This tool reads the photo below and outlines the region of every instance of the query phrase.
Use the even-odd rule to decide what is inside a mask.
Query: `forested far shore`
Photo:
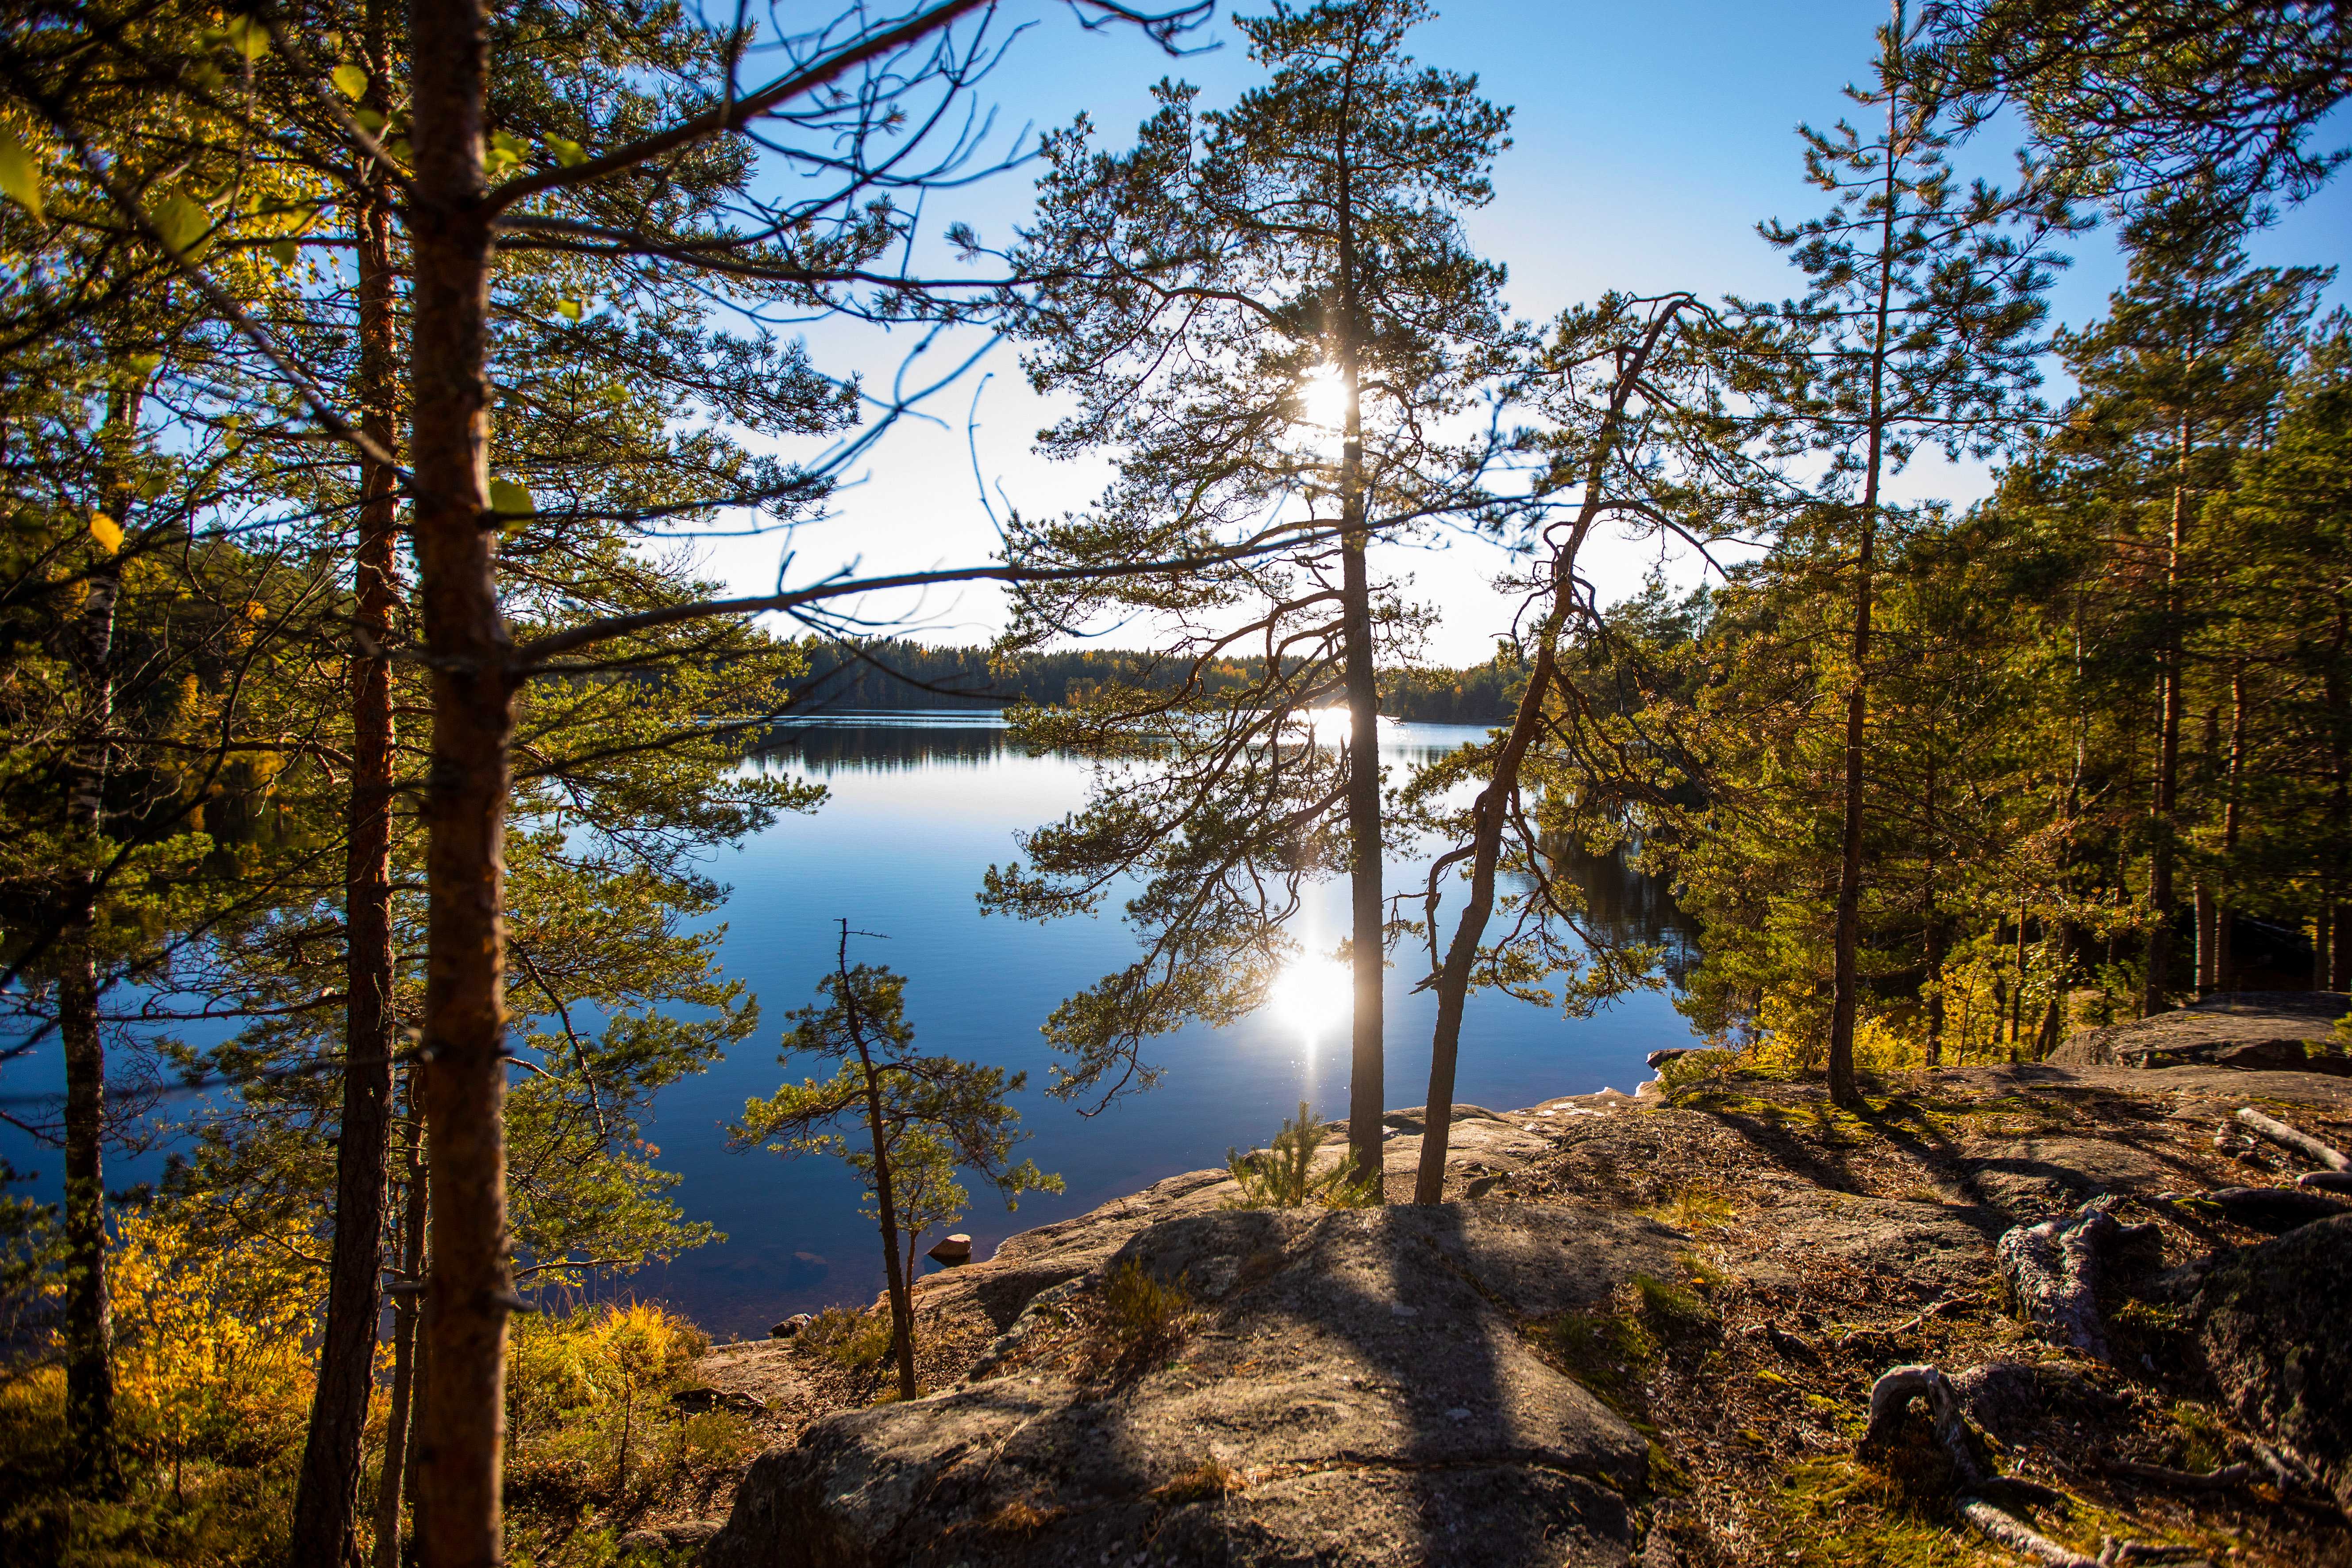
[[[1147,650],[1087,648],[1004,652],[992,645],[940,645],[899,639],[843,642],[811,637],[797,645],[805,672],[791,683],[797,710],[976,708],[1024,704],[1060,707],[1083,703],[1108,685],[1167,691],[1193,681],[1207,694],[1247,693],[1264,685],[1264,658],[1219,659],[1194,672],[1189,665]],[[1507,651],[1486,664],[1457,669],[1404,666],[1380,672],[1380,711],[1390,717],[1429,723],[1495,724],[1509,716],[1524,686],[1527,673]]]

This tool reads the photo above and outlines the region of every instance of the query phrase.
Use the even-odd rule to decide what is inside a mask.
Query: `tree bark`
[[[422,1156],[422,1125],[412,1099],[405,1163],[406,1201],[401,1221],[401,1290],[394,1307],[394,1356],[384,1453],[380,1473],[375,1510],[373,1568],[399,1568],[401,1503],[407,1474],[407,1447],[413,1422],[419,1286],[423,1277],[427,1188]]]
[[[66,1272],[64,1323],[70,1472],[79,1486],[101,1498],[116,1495],[121,1479],[114,1418],[111,1305],[102,1146],[105,1128],[105,1049],[99,1011],[96,868],[105,828],[104,798],[114,719],[113,664],[121,580],[119,550],[110,549],[87,578],[83,602],[69,634],[70,654],[82,692],[81,733],[68,758],[64,783],[68,832],[79,853],[66,890],[58,974],[58,1021],[66,1076],[64,1142]],[[143,394],[134,387],[110,397],[94,507],[127,531],[131,491],[122,458],[136,437]]]
[[[2194,879],[2193,887],[2196,951],[2196,988],[2200,998],[2211,994],[2218,988],[2219,961],[2218,946],[2219,907],[2217,895],[2209,877],[2201,873]]]
[[[2014,957],[2014,981],[2010,994],[2007,1026],[2011,1062],[2017,1061],[2021,1055],[2022,1007],[2029,977],[2028,908],[2021,900]]]
[[[503,849],[514,713],[510,638],[500,611],[495,570],[496,528],[488,509],[488,312],[494,231],[483,199],[488,26],[482,0],[411,0],[413,195],[409,208],[413,260],[410,398],[415,534],[425,652],[433,674],[431,759],[426,784],[427,966],[420,1050],[434,1242],[425,1314],[425,1416],[417,1440],[421,1554],[427,1568],[489,1568],[502,1561],[501,1480],[506,1336],[513,1296],[502,1120],[509,1054],[504,1001]]]
[[[1524,758],[1541,724],[1545,696],[1557,674],[1557,643],[1576,611],[1574,567],[1581,548],[1602,508],[1607,469],[1621,434],[1625,409],[1660,341],[1673,328],[1681,306],[1661,310],[1621,370],[1589,464],[1578,518],[1553,563],[1550,601],[1538,631],[1535,662],[1488,783],[1474,805],[1471,892],[1435,979],[1438,1002],[1414,1201],[1425,1205],[1441,1203],[1457,1067],[1460,1029],[1478,948],[1490,915],[1506,820],[1517,794]]]
[[[66,1271],[64,1336],[67,1363],[67,1422],[71,1448],[71,1473],[77,1485],[99,1496],[112,1496],[120,1482],[113,1416],[112,1330],[102,1155],[105,1057],[97,1013],[97,977],[86,900],[71,913],[72,926],[59,944],[63,957],[58,982],[58,1019],[67,1077],[64,1138]]]
[[[362,494],[354,561],[354,625],[351,671],[353,735],[345,878],[347,968],[344,1067],[337,1155],[335,1220],[319,1375],[294,1505],[290,1548],[295,1562],[359,1563],[355,1516],[363,1435],[381,1312],[380,1261],[392,1112],[394,953],[391,877],[394,719],[387,645],[397,600],[394,473],[362,453],[360,463]],[[356,225],[362,429],[381,451],[394,451],[394,355],[389,193],[377,184],[362,195]],[[371,64],[381,59],[381,24],[372,9]],[[379,74],[372,78],[367,101],[383,112]]]
[[[2173,923],[2176,906],[2174,882],[2179,734],[2183,702],[2180,574],[2188,510],[2188,465],[2193,434],[2185,420],[2179,429],[2177,449],[2178,477],[2174,488],[2165,575],[2166,629],[2160,656],[2161,704],[2157,775],[2154,789],[2149,899],[2154,917],[2147,942],[2141,1012],[2145,1018],[2166,1009],[2173,946]]]
[[[1340,325],[1336,346],[1345,404],[1340,488],[1343,622],[1342,633],[1343,678],[1349,715],[1346,807],[1349,839],[1352,996],[1349,1142],[1360,1176],[1370,1178],[1376,1197],[1384,1199],[1383,1156],[1385,934],[1378,686],[1370,612],[1368,554],[1370,537],[1363,478],[1360,387],[1360,317],[1353,219],[1351,155],[1347,141],[1353,103],[1352,75],[1342,99],[1336,203]]]
[[[2238,988],[2234,949],[2235,914],[2230,897],[2231,877],[2235,869],[2235,853],[2241,836],[2242,803],[2242,773],[2247,708],[2244,668],[2242,661],[2233,670],[2231,684],[2232,716],[2227,771],[2221,865],[2215,923],[2215,985],[2221,992],[2235,992]]]

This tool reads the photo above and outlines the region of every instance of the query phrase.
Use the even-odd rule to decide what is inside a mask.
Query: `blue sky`
[[[1519,315],[1538,319],[1612,287],[1780,296],[1793,291],[1795,275],[1754,231],[1760,218],[1806,216],[1822,204],[1802,182],[1796,124],[1834,120],[1845,109],[1842,88],[1864,71],[1885,6],[1868,0],[1652,0],[1640,5],[1452,0],[1414,38],[1423,61],[1478,74],[1487,98],[1514,109],[1513,145],[1495,168],[1496,202],[1468,220],[1474,244],[1509,268],[1508,301]],[[1008,345],[931,406],[944,423],[893,432],[841,498],[837,517],[797,539],[801,567],[856,558],[867,571],[983,559],[993,542],[974,467],[995,494],[1033,513],[1081,506],[1101,484],[1101,467],[1044,464],[1028,444],[1055,410],[1027,392]],[[1002,149],[1087,111],[1108,144],[1123,143],[1150,108],[1150,84],[1171,73],[1200,84],[1207,104],[1228,102],[1257,79],[1223,5],[1205,38],[1223,47],[1171,61],[1129,30],[1087,33],[1048,0],[1012,0],[1006,16],[1033,21],[985,86]],[[1412,597],[1438,605],[1442,618],[1429,653],[1447,664],[1483,659],[1510,611],[1485,584],[1496,563],[1479,546],[1390,552],[1387,566],[1413,575]],[[2258,260],[2334,264],[2352,239],[2352,184],[2342,180],[2255,238]],[[1030,177],[1016,171],[933,203],[930,216],[970,220],[987,240],[1003,242],[1029,208]],[[975,640],[996,629],[1000,610],[992,591],[978,589],[871,607],[877,612],[912,613],[930,640]],[[2123,272],[2107,234],[2084,235],[2053,298],[2059,318],[2076,324],[2097,315]],[[887,384],[910,337],[829,324],[809,334],[821,364]],[[777,551],[772,540],[714,544],[709,569],[746,591],[774,582]],[[1897,486],[1900,496],[1968,501],[1983,493],[1984,472],[1924,461]],[[1591,559],[1605,590],[1630,590],[1654,560],[1649,551],[1610,540]],[[1963,158],[1963,167],[1997,174],[2011,164],[2011,141],[1989,132]],[[942,361],[979,347],[977,338],[941,347]],[[2352,298],[2339,281],[2330,303]],[[1692,562],[1668,564],[1688,580]]]

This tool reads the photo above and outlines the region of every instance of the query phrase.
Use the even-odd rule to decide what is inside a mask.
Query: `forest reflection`
[[[996,711],[875,711],[829,713],[778,726],[765,737],[753,759],[761,768],[801,769],[818,776],[837,772],[889,773],[943,765],[982,767],[1028,755],[1009,741],[1009,731]],[[1677,991],[1699,961],[1697,924],[1675,904],[1668,880],[1637,868],[1638,844],[1596,852],[1575,840],[1555,837],[1545,847],[1556,871],[1583,892],[1590,936],[1612,946],[1658,947],[1660,974]],[[1426,766],[1486,732],[1475,727],[1382,720],[1383,759],[1397,773]]]

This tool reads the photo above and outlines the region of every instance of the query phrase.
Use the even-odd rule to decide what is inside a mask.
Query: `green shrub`
[[[670,1396],[697,1384],[693,1367],[709,1343],[692,1324],[662,1306],[633,1303],[584,1306],[568,1313],[517,1317],[509,1358],[507,1485],[510,1560],[537,1565],[596,1563],[608,1559],[612,1542],[652,1507],[683,1497],[709,1498],[761,1445],[749,1419],[732,1410],[684,1411]]]
[[[1285,1121],[1267,1150],[1246,1153],[1228,1149],[1228,1169],[1242,1193],[1226,1206],[1237,1208],[1296,1207],[1311,1206],[1335,1207],[1370,1207],[1380,1201],[1380,1176],[1360,1176],[1352,1151],[1328,1170],[1318,1174],[1314,1164],[1325,1136],[1306,1102],[1299,1103],[1296,1122]]]
[[[826,1308],[803,1328],[797,1341],[802,1347],[817,1352],[850,1372],[866,1372],[884,1364],[891,1355],[893,1346],[892,1325],[887,1312],[863,1312],[845,1305]]]
[[[1169,1283],[1159,1281],[1132,1259],[1109,1274],[1101,1295],[1100,1325],[1126,1358],[1147,1358],[1172,1347],[1192,1318],[1193,1305],[1184,1275]]]

